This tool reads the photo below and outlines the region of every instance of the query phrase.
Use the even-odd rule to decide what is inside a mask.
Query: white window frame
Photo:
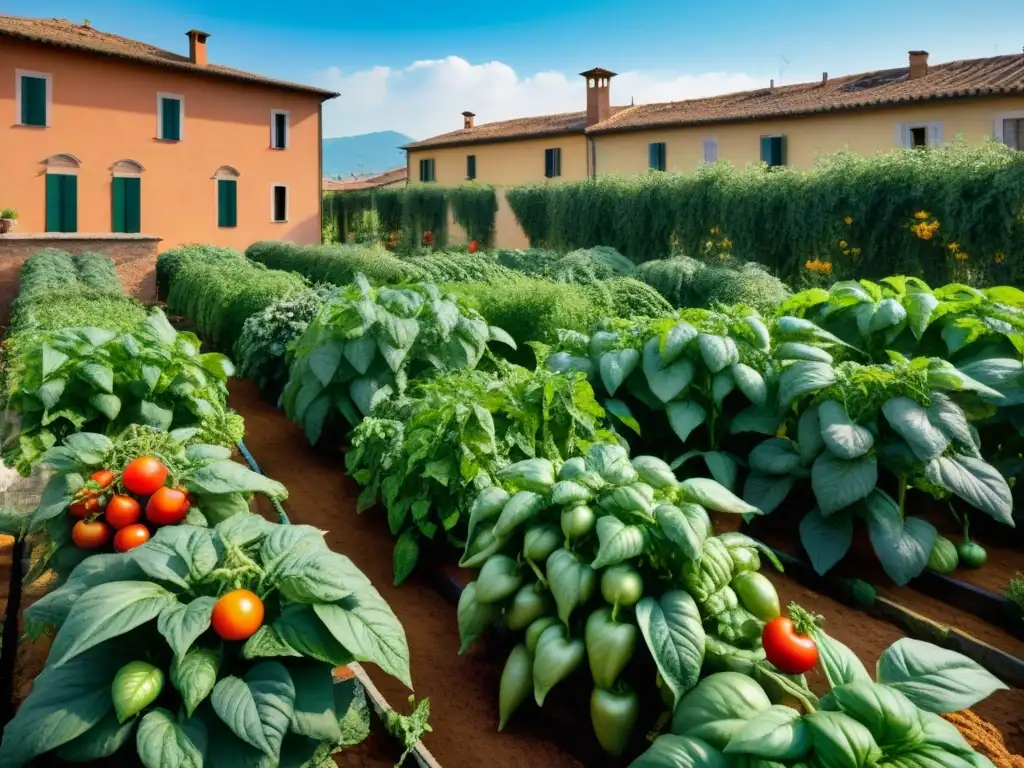
[[[1004,120],[1024,120],[1024,110],[1018,110],[1009,112],[997,113],[994,117],[994,128],[993,137],[999,142],[1004,143],[1003,124]],[[1022,137],[1018,137],[1018,142],[1020,145]]]
[[[21,122],[22,118],[22,77],[28,77],[42,79],[46,82],[45,127],[51,127],[52,123],[53,79],[52,74],[27,70],[15,69],[16,125],[30,127],[41,127],[28,125]]]
[[[290,216],[290,190],[288,184],[278,183],[272,183],[270,189],[270,206],[271,204],[270,217],[271,223],[288,223]],[[285,188],[285,217],[282,219],[275,219],[275,190],[279,187]]]
[[[924,128],[926,132],[926,148],[941,147],[943,143],[942,126],[942,121],[922,121],[916,122],[896,124],[896,144],[905,148],[914,148],[912,133],[912,129]]]
[[[159,140],[166,141],[175,141],[170,139],[165,139],[162,134],[163,124],[163,99],[174,99],[179,101],[179,142],[185,141],[185,100],[184,95],[167,92],[157,92],[156,96],[157,102],[157,114],[156,135]]]
[[[719,157],[719,143],[717,138],[714,137],[702,138],[702,163],[709,164],[716,162]],[[708,160],[709,148],[713,148],[714,157]]]
[[[271,109],[270,114],[270,148],[279,151],[289,149],[291,128],[290,123],[290,111],[286,110]],[[275,141],[276,119],[277,115],[285,115],[285,127],[284,148],[277,147]]]

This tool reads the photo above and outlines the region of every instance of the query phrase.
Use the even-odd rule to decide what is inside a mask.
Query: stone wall
[[[113,259],[125,291],[144,302],[150,303],[156,300],[155,264],[161,237],[133,234],[26,233],[13,232],[0,235],[0,323],[6,323],[11,301],[17,296],[19,289],[19,269],[26,259],[38,251],[47,248],[57,248],[74,254],[88,252],[104,254]]]

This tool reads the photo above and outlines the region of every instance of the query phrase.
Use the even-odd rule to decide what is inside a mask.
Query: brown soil
[[[253,382],[232,380],[229,404],[246,418],[246,444],[265,473],[289,486],[290,496],[284,505],[292,522],[314,525],[327,531],[327,544],[348,556],[371,580],[404,625],[409,644],[417,698],[430,698],[432,732],[423,739],[426,746],[444,768],[521,768],[526,765],[559,768],[580,765],[576,760],[555,744],[540,739],[529,730],[510,727],[506,732],[497,733],[497,697],[501,666],[484,660],[485,650],[476,648],[459,657],[459,636],[454,609],[417,573],[399,588],[392,586],[392,541],[384,515],[375,510],[359,516],[354,509],[358,491],[337,460],[311,448],[300,429],[261,399]],[[376,685],[391,705],[407,712],[408,689],[370,665],[366,667]]]
[[[990,724],[982,720],[974,713],[970,711],[960,712],[942,716],[958,728],[973,748],[992,761],[999,768],[1024,768],[1024,757],[1013,754],[1008,750],[1001,733]]]

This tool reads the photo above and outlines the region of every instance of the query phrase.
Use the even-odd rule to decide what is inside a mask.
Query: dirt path
[[[261,400],[253,382],[232,380],[229,404],[246,418],[246,445],[266,473],[289,486],[290,498],[284,505],[292,522],[314,525],[327,531],[327,544],[350,557],[381,592],[405,627],[412,656],[412,674],[417,698],[430,697],[433,731],[423,741],[444,768],[566,768],[579,766],[578,762],[551,742],[540,739],[524,726],[497,733],[497,692],[502,666],[486,659],[482,649],[458,656],[459,640],[454,608],[424,581],[414,575],[401,588],[392,587],[392,541],[384,516],[374,510],[359,516],[354,509],[358,491],[337,460],[309,447],[300,429],[285,419],[271,404]],[[372,679],[392,706],[407,712],[409,691],[396,681],[367,664]],[[346,765],[343,752],[339,764]]]

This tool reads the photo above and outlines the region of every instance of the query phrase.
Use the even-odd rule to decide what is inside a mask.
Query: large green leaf
[[[336,640],[359,661],[374,663],[387,673],[393,675],[411,689],[410,661],[408,645],[403,627],[388,605],[372,587],[364,587],[354,595],[336,604],[316,604],[312,608]]]
[[[280,560],[276,572],[280,593],[287,599],[302,603],[332,603],[349,597],[355,592],[369,587],[370,583],[363,573],[345,556],[325,548],[315,547],[306,547],[293,550]]]
[[[804,756],[811,747],[811,734],[798,711],[784,705],[775,705],[759,713],[742,727],[725,748],[725,754],[743,754],[779,760],[793,760]]]
[[[730,338],[710,334],[702,333],[697,336],[697,343],[703,362],[711,373],[715,374],[738,361],[738,351],[734,341]]]
[[[643,371],[652,393],[662,402],[667,403],[675,398],[689,386],[695,376],[695,366],[688,358],[679,359],[666,365],[659,351],[660,338],[654,337],[648,341],[644,348],[643,355]]]
[[[840,712],[818,711],[805,716],[805,721],[812,733],[816,764],[824,768],[861,768],[875,763],[882,754],[868,729],[852,718]]]
[[[279,500],[287,499],[287,491],[283,485],[236,462],[228,460],[211,463],[192,472],[187,479],[187,486],[190,491],[201,494],[225,494],[235,492],[245,492],[260,493]]]
[[[221,660],[218,652],[210,649],[197,647],[191,649],[182,657],[172,663],[170,677],[172,684],[182,696],[186,711],[190,717],[200,703],[205,700],[213,690],[216,683]]]
[[[926,409],[907,396],[900,396],[888,400],[882,407],[882,411],[890,425],[909,445],[919,460],[928,461],[940,456],[949,444],[949,440],[943,432],[932,425]]]
[[[339,743],[342,737],[337,714],[334,707],[333,679],[331,666],[321,663],[305,663],[289,662],[288,669],[295,686],[296,696],[294,707],[294,722],[291,730],[297,733],[321,741],[327,741],[333,744]]]
[[[342,355],[345,350],[345,342],[334,340],[326,340],[319,344],[311,351],[306,359],[310,369],[323,388],[329,386],[334,378],[342,359]],[[370,357],[372,361],[372,352]]]
[[[667,504],[658,505],[654,511],[658,526],[668,539],[679,547],[688,558],[695,561],[700,559],[703,544],[711,528],[710,518],[704,508],[697,504],[683,503],[678,507]]]
[[[765,514],[769,514],[779,507],[788,495],[796,483],[797,478],[792,475],[777,476],[760,474],[752,471],[747,477],[744,485],[743,496],[744,501],[760,510]]]
[[[913,747],[922,741],[924,736],[918,709],[905,695],[893,687],[864,680],[841,685],[833,689],[832,698],[842,711],[854,718],[870,731],[877,744],[887,751],[896,749],[905,750]]]
[[[158,629],[167,641],[176,657],[182,658],[195,640],[209,628],[213,608],[216,603],[216,597],[197,597],[188,605],[176,602],[170,605],[160,613],[157,624]]]
[[[682,497],[687,501],[698,504],[706,509],[714,511],[735,514],[761,514],[761,510],[745,502],[719,483],[711,479],[694,477],[681,482]]]
[[[897,689],[921,709],[938,714],[956,712],[969,708],[998,690],[1008,689],[1006,685],[974,661],[963,655],[926,642],[910,638],[901,638],[888,648],[879,659],[876,674],[878,682]]]
[[[811,473],[812,486],[821,514],[826,517],[868,496],[877,484],[878,478],[877,459],[871,455],[852,460],[841,459],[826,451],[815,460]]]
[[[4,737],[0,746],[0,765],[11,768],[19,768],[43,753],[56,748],[80,736],[99,723],[112,710],[111,681],[125,659],[112,645],[103,645],[81,654],[61,666],[47,666],[34,681],[31,692],[4,730]]]
[[[930,293],[924,292],[917,292],[909,295],[905,298],[905,302],[907,313],[908,325],[916,339],[920,340],[930,323],[933,312],[939,303],[938,299]]]
[[[98,585],[89,590],[76,602],[54,640],[47,663],[47,667],[59,667],[77,656],[107,640],[120,636],[154,619],[166,608],[176,602],[175,596],[164,588],[151,582],[139,581],[126,581]]]
[[[682,442],[686,442],[694,429],[703,424],[707,416],[705,409],[699,404],[692,401],[678,401],[667,404],[666,412],[672,429]]]
[[[166,709],[158,708],[144,714],[139,724],[136,740],[138,756],[145,768],[203,768],[206,759],[207,743],[207,733],[203,721],[193,718],[180,722]]]
[[[674,590],[663,594],[657,599],[650,597],[643,598],[636,606],[637,623],[664,681],[672,692],[677,703],[698,681],[704,657],[705,635],[699,610],[693,598],[686,591]]]
[[[149,542],[127,554],[148,577],[174,585],[182,589],[188,589],[190,585],[203,579],[217,566],[218,554],[211,532],[206,528],[183,524],[161,527]]]
[[[280,662],[264,661],[255,664],[243,678],[230,676],[218,681],[211,696],[213,707],[219,718],[241,739],[275,760],[279,758],[282,741],[289,729],[293,718],[296,695],[295,686],[287,670]]]
[[[31,530],[40,530],[47,521],[65,513],[75,493],[83,487],[85,479],[78,473],[58,473],[51,477],[44,489],[37,507],[31,516]]]
[[[636,368],[640,361],[640,353],[634,349],[626,349],[612,350],[602,354],[599,359],[599,366],[602,382],[609,395],[614,395],[620,386]]]
[[[288,604],[274,623],[273,628],[286,645],[302,655],[336,666],[349,663],[354,660],[353,655],[332,635],[310,605]]]
[[[902,517],[898,505],[884,492],[876,489],[867,499],[865,503],[867,525],[872,546],[884,570],[897,585],[903,586],[922,572],[926,566],[937,535],[934,526],[920,518]]]
[[[645,542],[644,530],[638,526],[625,524],[613,515],[604,515],[597,520],[596,531],[599,543],[599,549],[591,567],[597,569],[623,562],[637,557],[643,553]]]
[[[822,668],[831,688],[850,683],[861,682],[871,682],[871,678],[863,664],[852,650],[840,642],[819,629],[814,631],[813,637],[818,649]]]
[[[991,465],[981,459],[960,455],[940,456],[926,464],[923,469],[925,477],[933,483],[945,488],[995,519],[1008,525],[1013,525],[1013,498],[1011,489],[1002,474]]]
[[[800,542],[808,555],[815,570],[820,575],[824,575],[843,559],[852,544],[853,536],[853,516],[848,512],[842,511],[825,517],[815,507],[803,516],[799,525]]]
[[[804,395],[825,388],[834,382],[836,374],[832,366],[828,363],[809,361],[799,361],[785,367],[780,375],[779,382],[779,401],[782,408],[787,409],[799,398]]]
[[[798,469],[802,461],[795,442],[784,438],[773,437],[758,444],[750,453],[748,460],[752,472],[768,475],[778,476],[789,475]]]
[[[844,406],[834,400],[828,400],[821,403],[818,407],[821,429],[821,437],[827,449],[837,457],[848,460],[857,458],[867,453],[875,445],[872,433],[866,428],[851,422]]]
[[[646,751],[630,764],[630,768],[724,768],[727,764],[725,757],[717,750],[699,739],[671,734],[665,734],[658,737]]]
[[[805,410],[801,415],[798,421],[796,438],[802,462],[806,466],[810,466],[826,446],[821,434],[821,423],[818,405],[813,405]]]
[[[100,760],[114,754],[131,738],[136,726],[134,719],[121,724],[115,712],[110,711],[100,722],[81,735],[59,747],[55,753],[60,759],[75,763],[83,763]]]

